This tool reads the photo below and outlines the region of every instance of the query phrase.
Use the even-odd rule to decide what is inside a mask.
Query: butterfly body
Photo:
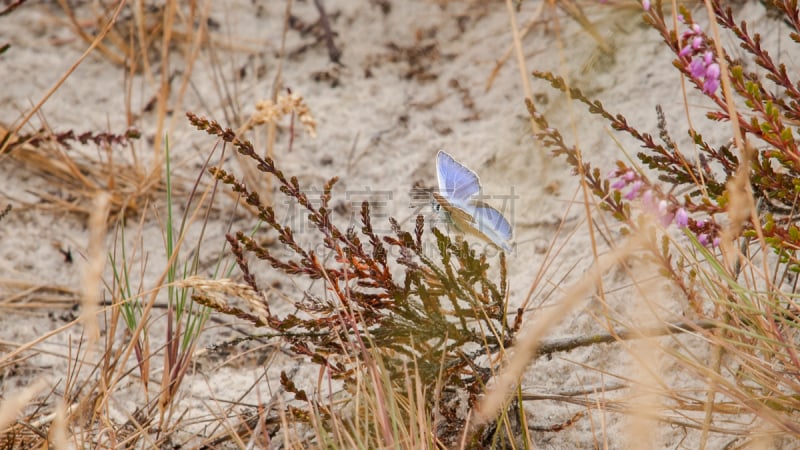
[[[457,230],[463,233],[472,235],[498,246],[506,251],[510,251],[513,232],[511,225],[499,211],[480,200],[479,196],[481,188],[479,178],[474,172],[457,161],[445,152],[440,151],[437,156],[437,175],[439,187],[439,191],[433,193],[434,200]]]

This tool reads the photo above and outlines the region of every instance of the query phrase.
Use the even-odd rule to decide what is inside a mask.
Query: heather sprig
[[[719,331],[701,333],[718,357],[710,365],[708,359],[687,353],[676,354],[682,365],[703,380],[714,379],[707,385],[704,430],[716,423],[715,396],[721,394],[745,411],[796,437],[800,433],[793,415],[800,407],[795,395],[800,359],[795,344],[800,331],[797,319],[800,308],[796,298],[800,228],[795,224],[800,189],[800,156],[795,136],[800,117],[800,95],[798,77],[775,60],[758,33],[750,30],[746,21],[735,19],[732,9],[716,0],[711,0],[712,20],[725,34],[713,39],[685,8],[677,12],[681,30],[675,30],[664,14],[661,1],[644,2],[645,18],[674,55],[673,65],[711,106],[705,114],[713,126],[735,129],[719,122],[736,121],[737,134],[721,144],[708,141],[697,127],[685,130],[693,149],[691,153],[670,137],[661,108],[654,104],[658,118],[657,137],[634,127],[623,114],[611,113],[601,102],[590,98],[565,80],[550,73],[534,73],[609,123],[614,130],[628,135],[639,143],[638,163],[621,161],[606,176],[558,133],[530,101],[527,108],[540,130],[536,136],[558,156],[563,156],[598,200],[599,206],[625,225],[622,232],[643,232],[635,211],[645,211],[664,227],[683,230],[688,239],[672,239],[664,232],[660,244],[648,250],[649,258],[685,297],[688,308],[683,312],[713,322]],[[800,22],[797,1],[767,1],[767,5],[780,12],[795,46],[800,40]],[[745,54],[734,60],[714,39],[735,39]],[[732,238],[733,246],[719,245],[722,235]],[[762,250],[771,250],[775,255],[755,258]],[[739,233],[738,220],[745,221]],[[741,200],[752,195],[754,202]],[[721,88],[722,79],[731,80]]]
[[[631,228],[637,227],[631,205],[632,201],[639,201],[642,211],[653,215],[662,226],[666,227],[673,223],[679,228],[685,228],[694,233],[703,245],[718,245],[720,227],[712,217],[722,210],[705,201],[700,188],[690,189],[680,202],[672,193],[665,193],[659,185],[654,183],[637,168],[631,167],[622,161],[617,161],[617,167],[605,177],[588,162],[583,162],[585,179],[595,195],[601,200],[600,206]],[[625,131],[641,140],[646,148],[654,150],[655,155],[640,153],[639,157],[645,162],[651,162],[651,167],[663,164],[668,166],[669,172],[659,175],[659,180],[668,181],[702,179],[703,175],[691,166],[688,174],[684,172],[685,160],[668,137],[660,110],[663,143],[659,144],[652,136],[630,127],[624,117],[607,112],[599,101],[589,101],[578,88],[570,88],[571,96],[590,105],[590,111],[612,120],[612,126],[618,130]],[[567,145],[558,131],[552,128],[544,116],[536,111],[534,103],[528,102],[529,112],[542,131],[536,136],[557,155],[563,155],[573,167],[580,161],[576,148]],[[557,88],[567,89],[563,79],[544,73],[534,73],[548,80]],[[574,173],[579,173],[576,166]],[[700,215],[700,219],[693,216]]]
[[[794,138],[795,126],[800,115],[800,92],[785,65],[775,61],[770,51],[763,46],[760,34],[750,30],[746,22],[736,20],[731,9],[718,1],[711,1],[715,21],[737,40],[750,59],[733,59],[726,53],[722,55],[726,59],[733,96],[747,109],[735,111],[734,119],[743,133],[745,150],[754,155],[750,167],[750,176],[754,199],[764,213],[760,228],[766,240],[776,253],[785,257],[792,267],[798,267],[795,251],[800,245],[800,235],[792,231],[791,217],[795,214],[800,183],[800,151]],[[698,131],[692,129],[687,131],[700,152],[697,163],[691,165],[703,170],[681,169],[678,165],[665,160],[663,154],[639,156],[641,160],[662,174],[682,172],[688,173],[703,183],[691,183],[708,188],[708,194],[703,200],[712,214],[724,211],[729,199],[726,189],[721,189],[734,172],[740,161],[726,144],[716,148],[704,141]],[[660,2],[644,16],[676,55],[675,66],[702,90],[701,80],[693,76],[688,56],[682,56],[698,36],[704,39],[697,49],[715,48],[707,36],[697,33],[694,20],[687,10],[681,9],[682,20],[692,30],[682,40],[666,25]],[[796,2],[772,1],[768,5],[781,13],[785,23],[790,26],[790,37],[800,35]],[[732,120],[724,94],[708,96],[717,107],[706,114],[709,119],[716,121]],[[745,236],[753,238],[757,233],[751,223],[744,231]],[[750,61],[760,68],[760,72],[746,70]],[[725,176],[720,182],[715,182],[714,172]],[[673,176],[670,181],[688,185],[685,181]]]

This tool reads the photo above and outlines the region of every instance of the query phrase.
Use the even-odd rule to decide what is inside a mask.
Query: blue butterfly
[[[472,198],[480,193],[481,187],[477,174],[460,163],[444,151],[439,151],[437,158],[437,172],[439,191],[432,194],[438,206],[437,210],[443,209],[449,221],[462,233],[471,234],[496,245],[507,252],[511,250],[510,243],[513,233],[512,227],[504,216],[497,210],[478,199]]]

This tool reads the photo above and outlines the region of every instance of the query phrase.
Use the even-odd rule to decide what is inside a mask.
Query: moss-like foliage
[[[423,216],[417,216],[414,231],[404,231],[394,219],[390,219],[392,234],[383,236],[374,231],[368,201],[361,204],[359,228],[340,229],[334,222],[330,205],[335,178],[326,183],[318,199],[309,199],[295,177],[287,177],[271,159],[258,155],[251,144],[215,122],[189,114],[189,119],[194,126],[233,145],[239,153],[251,159],[256,169],[277,179],[280,192],[304,208],[315,229],[317,249],[324,248],[324,255],[299,244],[292,229],[280,221],[273,210],[233,175],[220,168],[212,168],[213,175],[237,193],[258,212],[258,217],[277,234],[280,246],[264,246],[242,231],[226,236],[246,282],[257,294],[262,291],[248,261],[248,255],[253,255],[290,277],[323,281],[326,295],[309,292],[292,301],[298,312],[281,317],[271,312],[269,303],[264,300],[257,306],[258,314],[201,299],[197,300],[219,310],[246,319],[258,326],[269,327],[285,339],[292,351],[325,368],[333,378],[353,382],[355,371],[372,357],[379,358],[392,380],[405,380],[404,368],[414,363],[432,407],[437,385],[445,387],[438,404],[441,413],[455,424],[460,420],[456,415],[458,404],[446,400],[456,398],[455,391],[467,392],[472,403],[497,367],[499,354],[511,343],[519,317],[508,318],[505,255],[499,257],[499,281],[494,281],[486,255],[477,253],[465,242],[456,242],[434,228],[436,252],[425,252]],[[285,379],[284,387],[301,399],[308,397]]]

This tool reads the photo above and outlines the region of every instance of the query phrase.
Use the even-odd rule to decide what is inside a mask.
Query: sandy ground
[[[533,307],[547,308],[592,262],[586,218],[576,179],[563,161],[546,155],[530,135],[519,68],[512,54],[486,88],[499,59],[512,45],[508,11],[503,2],[414,0],[385,2],[388,12],[377,1],[325,1],[341,56],[341,66],[331,62],[325,44],[292,29],[286,36],[287,55],[281,67],[284,86],[303,96],[318,124],[315,140],[298,128],[291,153],[285,128],[278,138],[275,157],[283,170],[318,190],[329,176],[342,178],[335,195],[344,206],[338,219],[345,222],[365,197],[384,201],[382,216],[408,220],[421,204],[410,196],[413,186],[435,186],[434,157],[441,148],[479,173],[487,195],[516,197],[505,211],[515,227],[516,248],[509,258],[512,304],[523,302],[537,274],[546,263],[544,278],[534,291]],[[663,105],[670,125],[686,123],[678,76],[656,33],[644,26],[635,3],[583,5],[609,52],[564,13],[526,0],[516,14],[521,27],[536,17],[537,23],[523,41],[528,70],[552,71],[563,75],[613,111],[624,111],[633,125],[656,134],[655,104]],[[0,224],[0,297],[7,306],[0,317],[0,338],[6,350],[33,339],[77,317],[82,268],[88,239],[86,216],[54,207],[43,194],[70,201],[37,169],[5,157],[0,167],[0,195],[15,208]],[[229,124],[234,112],[245,118],[254,112],[255,100],[269,98],[278,67],[285,2],[215,1],[210,16],[214,52],[203,50],[197,58],[184,99],[171,112],[169,136],[177,180],[187,192],[214,143],[212,138],[192,130],[183,115],[188,110]],[[0,60],[0,119],[7,127],[39,100],[85,49],[55,2],[29,2],[11,15],[0,19],[0,38],[13,46]],[[99,55],[89,57],[48,101],[26,130],[47,126],[56,132],[102,130],[119,133],[127,129],[125,83],[130,80],[134,125],[144,133],[135,146],[144,162],[155,137],[155,113],[144,108],[158,88],[148,76],[136,75],[128,80],[124,68]],[[206,417],[224,408],[215,399],[254,403],[272,393],[280,370],[294,365],[293,359],[281,355],[267,364],[256,354],[221,367],[224,357],[203,359],[181,388],[187,417]],[[530,365],[523,386],[527,392],[551,393],[598,388],[626,372],[631,357],[624,349],[611,345],[578,350]],[[531,79],[538,108],[602,171],[613,169],[613,161],[637,150],[623,138],[615,143],[605,125],[541,81]],[[565,430],[536,432],[534,439],[539,448],[589,448],[602,441],[614,449],[629,446],[625,416],[593,411]],[[40,377],[58,387],[66,372],[68,338],[80,339],[78,327],[39,344],[40,353],[0,375],[3,395]],[[145,224],[140,239],[150,261],[143,274],[143,286],[151,285],[164,268],[162,227],[154,220]],[[205,270],[208,275],[231,219],[232,204],[224,196],[207,227]],[[533,425],[545,427],[563,423],[583,408],[565,403],[540,401],[527,404]],[[591,300],[549,333],[552,337],[601,331],[591,314],[598,308]],[[652,437],[657,448],[693,448],[698,437],[695,431],[665,425],[654,429]],[[202,345],[216,344],[249,331],[247,325],[224,320],[203,333]],[[115,394],[116,415],[121,421],[136,408],[140,389],[132,383]],[[294,1],[292,13],[307,24],[318,19],[313,1]],[[627,315],[635,298],[620,291],[609,296],[612,307]],[[267,269],[258,275],[266,284],[281,279],[288,294],[304,289]],[[766,21],[760,6],[747,4],[744,11],[755,25]],[[105,157],[97,145],[76,145],[72,151],[95,157]],[[250,217],[236,214],[233,229],[244,229],[254,224]],[[693,119],[702,121],[703,101],[693,96]],[[170,69],[179,74],[187,67],[177,51]],[[543,253],[552,242],[561,250],[547,262]],[[710,441],[718,449],[734,438],[719,435]],[[75,8],[85,18],[93,16],[89,4]],[[75,261],[69,264],[60,250],[70,249]],[[707,126],[707,136],[726,133]],[[244,392],[266,373],[255,391]],[[664,372],[676,369],[665,361]],[[161,70],[155,57],[153,73]],[[33,308],[25,304],[50,302]],[[132,158],[121,152],[115,159]]]

